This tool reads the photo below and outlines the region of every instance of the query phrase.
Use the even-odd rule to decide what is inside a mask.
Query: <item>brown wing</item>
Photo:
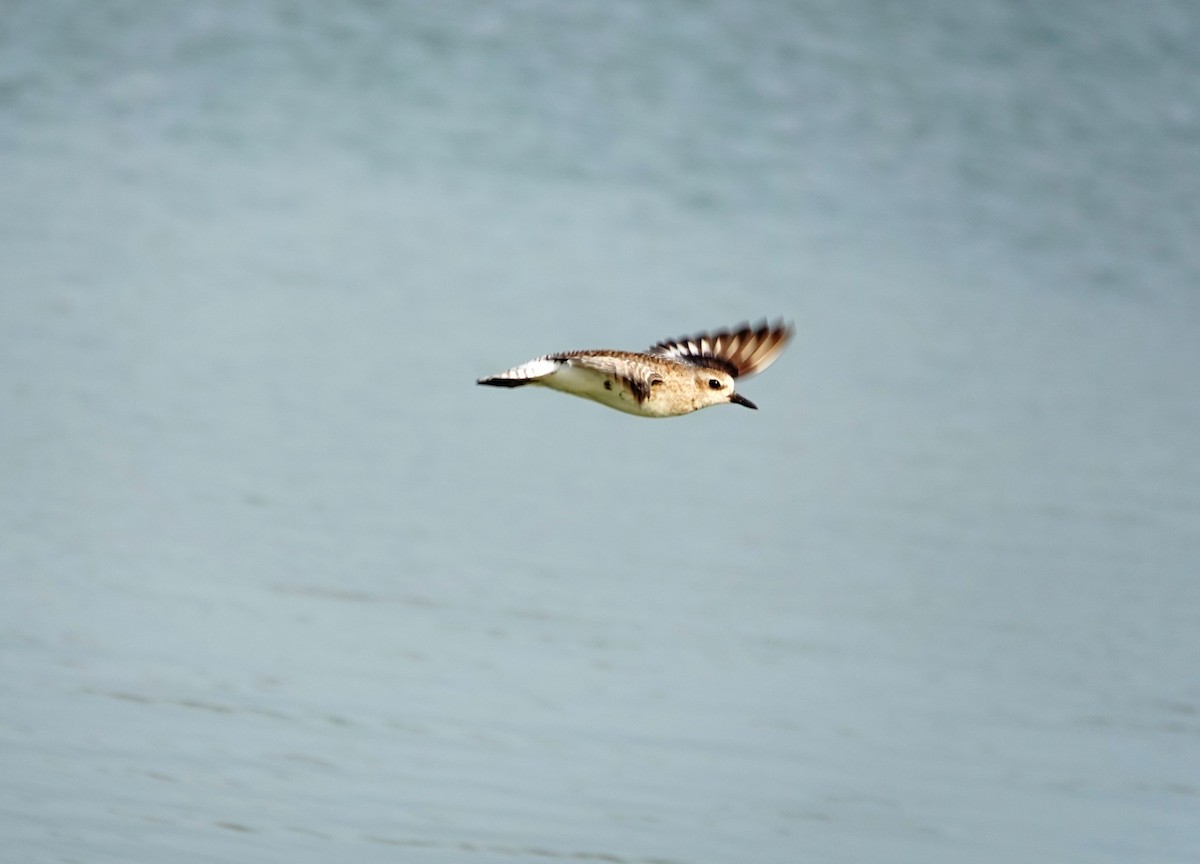
[[[780,319],[771,324],[765,319],[756,325],[741,324],[733,328],[660,342],[649,349],[651,353],[670,358],[693,365],[721,369],[736,378],[755,374],[763,370],[778,358],[794,334],[794,326]]]

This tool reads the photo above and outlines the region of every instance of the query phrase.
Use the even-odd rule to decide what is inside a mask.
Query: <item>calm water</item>
[[[1200,14],[1188,0],[1125,4],[735,2],[271,3],[29,2],[5,3],[0,32],[0,859],[16,861],[793,862],[1192,862],[1200,858],[1200,211]],[[797,341],[774,368],[741,387],[762,410],[716,409],[673,421],[643,421],[553,393],[476,389],[474,379],[553,349],[644,346],[663,337],[776,313],[797,321]]]

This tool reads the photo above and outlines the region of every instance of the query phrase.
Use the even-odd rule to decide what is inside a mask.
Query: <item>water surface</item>
[[[838,4],[665,3],[302,5],[9,3],[0,36],[0,558],[0,832],[9,857],[25,861],[624,861],[1190,862],[1200,856],[1200,450],[1197,176],[1200,129],[1195,11],[1183,1],[1119,8],[975,1],[850,9]],[[762,410],[714,409],[673,421],[643,421],[554,393],[476,389],[472,381],[551,349],[641,347],[665,337],[777,313],[797,321],[796,343],[768,373],[740,385]]]

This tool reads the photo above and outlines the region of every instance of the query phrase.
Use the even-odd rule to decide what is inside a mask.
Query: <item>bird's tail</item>
[[[540,357],[496,375],[483,378],[477,380],[476,384],[511,388],[533,383],[554,373],[560,366],[562,361],[546,357]]]

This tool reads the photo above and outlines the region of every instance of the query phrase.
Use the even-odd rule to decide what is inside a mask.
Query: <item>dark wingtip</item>
[[[482,385],[511,388],[521,386],[530,382],[526,380],[498,377],[485,378],[477,379],[477,385]]]

